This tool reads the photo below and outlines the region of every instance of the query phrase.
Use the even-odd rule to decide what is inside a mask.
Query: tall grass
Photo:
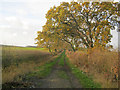
[[[101,83],[102,87],[105,88],[117,88],[118,86],[117,87],[118,71],[118,54],[119,53],[110,51],[104,50],[99,49],[101,48],[96,48],[92,50],[90,54],[89,52],[89,54],[82,51],[73,52],[67,51],[66,54],[72,64],[73,64],[81,70],[88,75],[92,75],[93,76],[93,80],[96,82]]]
[[[10,82],[14,81],[15,77],[19,76],[32,71],[34,70],[34,67],[38,66],[50,60],[51,56],[49,53],[41,49],[32,49],[34,48],[30,49],[29,47],[29,49],[17,47],[5,47],[5,45],[2,49],[2,83]]]

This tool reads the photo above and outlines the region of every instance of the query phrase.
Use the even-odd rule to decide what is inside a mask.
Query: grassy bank
[[[116,52],[105,50],[101,50],[101,48],[93,48],[90,53],[82,52],[84,51],[79,51],[73,52],[67,51],[66,54],[69,59],[70,63],[74,65],[75,67],[76,68],[80,68],[78,69],[84,72],[82,73],[86,73],[87,76],[91,76],[93,77],[93,81],[99,83],[100,83],[102,88],[116,88],[118,87],[117,83],[118,75],[118,53]],[[76,69],[74,70],[77,71]]]
[[[98,83],[94,82],[92,77],[88,76],[82,71],[70,62],[68,57],[65,56],[65,61],[66,59],[67,64],[70,68],[72,72],[76,77],[79,81],[83,88],[101,88],[101,85]]]
[[[59,61],[58,65],[63,66],[64,66],[64,62],[65,50],[61,55],[60,61]]]

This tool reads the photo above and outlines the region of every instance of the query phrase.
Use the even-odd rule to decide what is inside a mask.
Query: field
[[[12,47],[6,46],[8,47],[4,46],[2,48],[2,61],[3,59],[2,64],[3,69],[10,66],[11,64],[15,64],[16,66],[20,63],[25,62],[33,61],[37,62],[37,59],[40,59],[38,58],[44,54],[47,55],[48,53],[47,54],[47,49],[41,48],[37,48],[23,47]],[[44,52],[44,53],[41,52],[45,51]],[[35,60],[33,60],[34,57]]]
[[[29,73],[29,72],[34,70],[34,67],[39,66],[50,60],[52,56],[49,53],[47,49],[42,48],[38,48],[24,47],[15,47],[3,46],[2,49],[2,81],[3,85],[5,83],[14,81],[15,78],[21,75],[23,75],[27,73]]]

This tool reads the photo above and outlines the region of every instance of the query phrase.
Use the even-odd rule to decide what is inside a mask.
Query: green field
[[[1,47],[3,48],[1,49],[10,49],[23,50],[41,50],[48,51],[48,49],[46,48],[32,47],[23,47],[11,46],[0,46]]]
[[[37,48],[33,47],[15,47],[13,48],[24,50],[42,50],[47,51],[49,49],[43,48],[39,48],[35,47]]]

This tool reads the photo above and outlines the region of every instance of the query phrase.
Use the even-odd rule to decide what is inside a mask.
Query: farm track
[[[34,88],[81,88],[81,86],[79,82],[74,76],[71,72],[65,61],[65,58],[64,61],[64,66],[60,66],[59,64],[60,60],[60,58],[55,65],[54,65],[52,69],[51,74],[49,74],[46,78],[42,79],[41,79],[34,81],[35,83],[34,84]],[[67,76],[67,78],[62,77],[61,78],[59,74],[62,72],[64,72]]]

